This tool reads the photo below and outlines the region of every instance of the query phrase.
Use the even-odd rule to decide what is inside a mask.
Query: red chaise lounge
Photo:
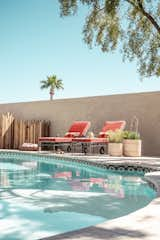
[[[81,138],[85,136],[87,132],[91,125],[89,121],[75,121],[70,127],[68,131],[65,135],[64,137],[40,137],[38,143],[39,141],[39,148],[41,151],[41,147],[49,145],[53,145],[54,149],[54,151],[56,147],[64,144],[68,144],[67,147],[67,151],[70,152],[71,150],[71,144],[73,139],[79,137]]]
[[[100,154],[104,154],[105,153],[105,149],[106,145],[108,142],[107,136],[106,132],[110,130],[114,131],[118,129],[124,130],[126,123],[125,121],[106,121],[102,129],[99,133],[98,137],[90,138],[81,138],[79,137],[72,140],[74,148],[74,150],[77,144],[78,146],[78,142],[81,146],[82,152],[84,152],[86,154],[88,152],[92,152],[92,148],[95,146],[99,145],[100,146],[99,151]]]

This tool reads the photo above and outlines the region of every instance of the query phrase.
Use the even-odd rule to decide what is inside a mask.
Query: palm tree
[[[56,75],[50,75],[52,76],[47,76],[47,80],[42,80],[41,83],[41,89],[46,89],[50,88],[50,100],[53,100],[53,96],[55,92],[55,89],[59,90],[60,89],[64,89],[63,87],[63,83],[61,79],[58,79]]]

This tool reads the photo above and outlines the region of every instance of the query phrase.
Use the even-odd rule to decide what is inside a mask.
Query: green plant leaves
[[[118,130],[112,131],[111,130],[106,132],[107,137],[109,140],[109,142],[116,143],[120,143],[124,140],[122,139],[131,139],[136,140],[140,139],[140,134],[136,132],[132,131],[125,131],[117,129]]]
[[[83,38],[86,44],[90,47],[97,45],[100,47],[103,52],[112,52],[116,49],[119,49],[122,54],[123,60],[136,61],[138,70],[141,77],[160,76],[160,26],[159,22],[160,10],[160,2],[153,0],[78,0],[59,0],[60,4],[61,16],[66,16],[77,13],[78,6],[84,5],[88,10],[83,29]]]

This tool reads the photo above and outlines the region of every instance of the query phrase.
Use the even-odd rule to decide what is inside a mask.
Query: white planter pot
[[[140,157],[141,155],[142,141],[140,140],[129,139],[125,139],[124,141],[123,139],[123,152],[125,156],[132,157]]]
[[[121,143],[108,143],[108,154],[111,156],[122,156],[123,152],[123,144]]]

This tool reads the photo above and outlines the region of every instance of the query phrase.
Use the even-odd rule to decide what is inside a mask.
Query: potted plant
[[[107,137],[109,142],[108,145],[108,154],[111,156],[122,156],[123,154],[123,146],[122,142],[123,138],[123,131],[118,129],[114,131],[107,131]]]
[[[123,152],[125,156],[132,157],[139,157],[141,156],[141,152],[142,142],[140,138],[140,134],[138,132],[134,131],[124,131],[123,138]]]

